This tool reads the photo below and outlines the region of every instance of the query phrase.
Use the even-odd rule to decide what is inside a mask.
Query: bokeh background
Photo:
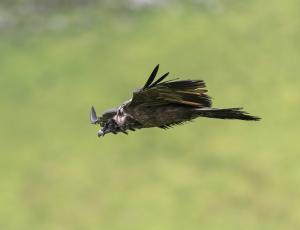
[[[300,229],[300,150],[299,146],[300,20],[299,0],[274,1],[248,0],[192,0],[188,1],[136,0],[119,1],[115,0],[59,0],[0,0],[0,100],[1,116],[0,141],[0,229],[6,230],[41,229],[45,230],[86,229],[124,230],[241,229]],[[230,121],[199,119],[192,123],[166,131],[155,129],[142,130],[128,135],[109,135],[102,139],[97,138],[96,133],[98,128],[89,124],[89,111],[92,104],[99,112],[116,105],[131,97],[133,89],[143,85],[153,68],[157,63],[161,63],[161,73],[171,71],[171,77],[192,78],[205,80],[216,107],[229,107],[242,106],[252,114],[261,116],[263,120],[259,122]]]

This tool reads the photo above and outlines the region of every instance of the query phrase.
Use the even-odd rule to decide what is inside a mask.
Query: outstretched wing
[[[161,77],[158,80],[154,81],[158,71],[159,65],[157,65],[151,74],[144,87],[138,90],[133,93],[133,97],[128,107],[140,105],[143,106],[157,106],[171,104],[177,104],[195,107],[200,108],[207,107],[211,107],[211,99],[206,93],[205,85],[204,81],[200,80],[176,80],[162,81],[167,77],[169,73],[165,74]]]

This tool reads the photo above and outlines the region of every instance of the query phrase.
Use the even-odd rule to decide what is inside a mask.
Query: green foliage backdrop
[[[51,12],[39,11],[28,14],[17,7],[25,1],[17,1],[11,5],[3,4],[0,13],[0,103],[1,109],[0,150],[0,229],[10,230],[31,229],[57,230],[64,229],[148,230],[249,229],[300,229],[300,172],[299,129],[300,17],[298,0],[280,1],[248,1],[222,0],[197,4],[181,4],[177,2],[165,5],[138,9],[114,6],[92,2],[87,6],[52,8]],[[161,72],[171,71],[173,77],[204,79],[217,107],[244,106],[246,110],[263,118],[261,122],[226,121],[201,119],[189,124],[166,131],[156,129],[142,130],[128,135],[106,136],[103,140],[96,137],[97,128],[90,125],[88,117],[90,106],[95,105],[98,111],[114,106],[131,97],[132,90],[142,85],[156,63],[161,63]]]

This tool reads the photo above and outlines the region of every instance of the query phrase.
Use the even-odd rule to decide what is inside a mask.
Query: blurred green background
[[[298,1],[224,0],[163,1],[157,0],[100,1],[0,0],[0,104],[1,108],[0,151],[0,230],[41,229],[45,230],[82,229],[129,230],[268,229],[300,229],[300,158],[299,137],[300,10]],[[205,79],[215,107],[228,107],[243,106],[247,111],[264,119],[260,122],[227,121],[204,119],[166,131],[155,129],[145,129],[128,135],[109,135],[102,139],[97,138],[96,133],[98,128],[89,124],[89,112],[91,105],[96,106],[98,112],[117,105],[131,97],[133,89],[143,85],[151,70],[157,63],[161,63],[161,73],[171,72],[172,77]]]

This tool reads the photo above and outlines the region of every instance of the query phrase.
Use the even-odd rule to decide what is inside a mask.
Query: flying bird
[[[98,124],[103,128],[98,131],[98,137],[111,133],[116,134],[121,132],[126,134],[130,131],[134,131],[138,129],[157,127],[165,129],[191,121],[199,117],[204,117],[222,119],[232,119],[254,121],[260,120],[260,118],[249,114],[240,108],[212,108],[212,102],[211,97],[207,95],[206,87],[204,81],[200,80],[164,80],[169,74],[169,72],[164,74],[155,81],[158,72],[159,64],[154,69],[143,87],[134,91],[133,96],[130,100],[126,101],[118,107],[106,111],[101,116],[97,116],[94,106],[91,108],[90,117],[91,124]]]

